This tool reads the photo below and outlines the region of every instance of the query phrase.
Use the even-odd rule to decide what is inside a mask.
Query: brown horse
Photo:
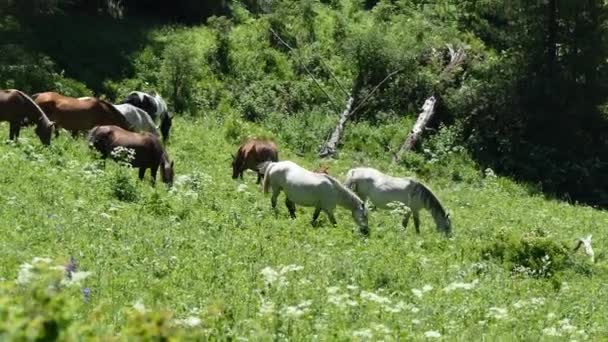
[[[50,121],[43,111],[31,98],[21,91],[13,89],[7,90],[0,90],[0,121],[6,121],[10,122],[9,137],[12,140],[18,139],[21,126],[25,121],[36,124],[35,131],[42,143],[46,146],[50,144],[52,132],[54,128],[54,123]]]
[[[174,163],[169,158],[158,137],[152,134],[146,132],[142,133],[137,133],[125,130],[117,126],[110,125],[108,126],[98,126],[92,129],[89,134],[89,141],[92,146],[102,154],[102,158],[106,158],[118,147],[132,148],[135,152],[134,158],[129,163],[134,167],[138,167],[140,180],[144,178],[145,172],[148,167],[151,171],[151,174],[154,184],[156,180],[156,175],[159,167],[161,167],[161,175],[162,181],[170,186],[172,185],[174,176],[173,167]]]
[[[239,177],[243,180],[243,172],[247,169],[249,169],[257,172],[258,176],[257,180],[257,184],[259,184],[263,175],[258,171],[258,165],[266,161],[278,162],[278,153],[277,148],[274,142],[266,140],[251,139],[240,146],[236,156],[232,155],[232,163],[233,173],[232,178],[235,179]]]
[[[113,105],[106,101],[94,98],[88,98],[78,99],[61,95],[55,92],[44,92],[31,96],[35,101],[45,112],[50,119],[54,121],[58,127],[61,127],[71,132],[74,137],[78,132],[90,130],[92,127],[103,125],[115,125],[125,129],[130,130],[131,126],[125,118]]]

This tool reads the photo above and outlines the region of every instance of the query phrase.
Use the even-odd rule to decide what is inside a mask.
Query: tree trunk
[[[394,161],[400,161],[403,154],[408,151],[412,151],[415,147],[419,141],[425,128],[430,120],[433,116],[435,107],[436,100],[434,96],[432,96],[426,100],[422,107],[422,111],[419,116],[412,130],[407,138],[394,158]]]
[[[417,146],[428,123],[434,115],[436,100],[435,96],[430,96],[424,103],[422,107],[422,111],[419,115],[417,120],[412,129],[412,130],[399,150],[393,157],[393,162],[399,162],[405,152],[412,151]],[[443,70],[440,76],[440,79],[447,82],[452,78],[457,67],[465,61],[466,55],[465,51],[462,47],[455,50],[449,43],[447,46],[450,56],[450,61]]]
[[[341,113],[339,121],[331,135],[319,153],[319,156],[323,158],[334,155],[337,151],[337,147],[345,127],[346,122],[352,114],[351,110],[354,102],[354,97],[352,96],[348,99],[345,110]]]

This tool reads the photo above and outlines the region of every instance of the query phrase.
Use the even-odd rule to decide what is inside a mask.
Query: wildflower
[[[80,284],[80,282],[88,277],[93,273],[89,272],[74,272],[71,274],[71,278],[63,279],[61,283],[64,285],[71,286]]]
[[[360,293],[361,298],[378,303],[379,304],[389,304],[392,302],[386,297],[384,297],[372,292],[362,291],[361,290],[361,295]]]
[[[309,309],[308,308],[312,303],[313,302],[309,300],[301,303],[295,306],[288,306],[283,309],[282,312],[283,315],[292,318],[298,318],[305,314]]]
[[[187,327],[195,327],[199,326],[202,322],[202,321],[199,317],[193,316],[189,316],[184,319],[178,320],[176,320],[176,322],[179,326],[180,325]]]
[[[422,297],[424,293],[431,291],[433,288],[433,287],[427,284],[421,289],[413,289],[411,290],[414,295],[419,298],[421,298]]]
[[[87,286],[83,291],[84,301],[86,303],[88,303],[90,296],[90,290]]]
[[[418,319],[412,319],[412,324],[417,325],[421,323],[422,322]]]
[[[271,301],[267,301],[263,299],[262,298],[262,303],[258,314],[259,316],[263,316],[271,314],[275,312],[275,306],[273,302]]]
[[[443,289],[444,292],[448,293],[457,289],[469,290],[473,289],[478,283],[479,281],[480,280],[476,279],[469,283],[457,282],[453,282]]]
[[[242,183],[237,187],[237,192],[245,192],[247,189],[247,185]]]
[[[441,336],[441,334],[439,332],[435,331],[426,331],[424,334],[425,337],[430,338],[440,338]]]
[[[360,330],[354,331],[353,334],[354,337],[358,337],[364,339],[371,339],[373,338],[373,334],[371,330],[369,329],[362,329]]]
[[[141,299],[139,299],[134,305],[133,303],[133,308],[139,312],[141,313],[145,313],[146,312],[146,308]]]
[[[74,256],[70,256],[70,259],[67,265],[65,266],[66,276],[68,279],[72,279],[72,273],[76,272],[77,270],[77,263],[73,257]]]
[[[507,311],[507,309],[503,308],[495,307],[491,307],[489,310],[488,316],[497,319],[504,319],[508,316]]]
[[[544,335],[553,336],[561,336],[561,333],[554,327],[550,327],[548,328],[544,328],[542,332],[543,332]]]

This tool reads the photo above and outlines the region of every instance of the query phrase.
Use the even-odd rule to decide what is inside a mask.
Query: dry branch
[[[434,114],[435,110],[435,106],[436,100],[434,96],[432,96],[426,100],[422,107],[422,111],[419,115],[418,119],[414,125],[412,130],[395,157],[395,161],[399,161],[404,153],[408,151],[412,151],[415,147],[420,139],[424,130],[425,130],[426,126]]]
[[[337,147],[345,127],[345,123],[354,112],[351,109],[355,99],[351,96],[348,100],[345,110],[341,114],[338,123],[335,128],[330,137],[325,144],[321,150],[319,154],[320,157],[325,157],[333,155],[337,152]]]
[[[411,151],[418,145],[422,137],[423,132],[427,129],[427,125],[435,113],[435,108],[436,100],[435,96],[430,96],[424,103],[420,114],[410,133],[397,153],[393,158],[394,163],[400,161],[404,153]],[[441,72],[440,79],[448,81],[452,77],[457,67],[464,63],[466,56],[464,48],[460,47],[455,51],[451,44],[447,44],[447,48],[450,55],[450,61]]]

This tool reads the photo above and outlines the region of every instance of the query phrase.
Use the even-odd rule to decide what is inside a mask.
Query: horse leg
[[[332,225],[337,225],[337,222],[333,213],[333,212],[326,210],[324,210],[326,213]]]
[[[73,130],[69,133],[71,133],[72,138],[76,139],[78,136],[78,132],[77,130]]]
[[[139,170],[139,179],[142,180],[143,180],[143,179],[145,175],[146,168],[142,167],[140,167]],[[105,162],[105,159],[104,160]]]
[[[15,140],[17,137],[18,139],[19,126],[19,122],[13,121],[10,122],[9,131],[9,139],[11,140]]]
[[[150,168],[151,172],[152,180],[152,184],[155,185],[156,181],[157,172],[158,170],[158,166],[155,166]]]
[[[258,170],[257,175],[257,180],[256,184],[260,184],[262,177],[262,175]]]
[[[420,233],[419,226],[420,224],[419,211],[413,211],[413,216],[416,233],[418,234]]]
[[[317,220],[321,212],[321,210],[320,208],[316,208],[313,214],[311,223],[314,227],[315,224],[316,226]]]
[[[285,200],[286,208],[287,206],[291,218],[294,219],[296,218],[295,211],[296,211],[295,204],[295,203],[289,200],[286,195],[286,202]]]
[[[407,227],[411,213],[409,210],[404,216],[403,220],[402,221],[402,225],[404,229],[404,231]]]

